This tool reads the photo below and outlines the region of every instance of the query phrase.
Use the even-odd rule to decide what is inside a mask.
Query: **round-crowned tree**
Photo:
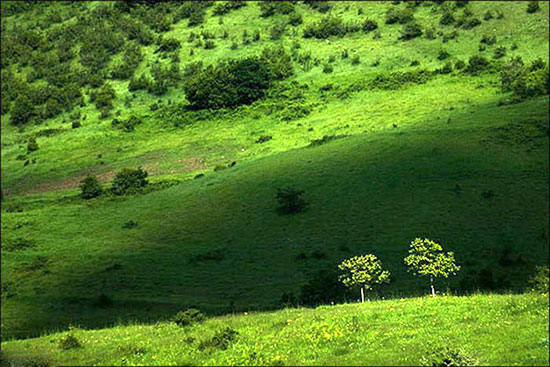
[[[450,252],[444,253],[440,244],[425,238],[424,239],[416,238],[410,243],[409,255],[404,260],[410,271],[415,275],[430,277],[431,294],[435,297],[435,289],[433,283],[433,278],[442,277],[446,278],[455,274],[461,269],[455,262],[454,253]]]
[[[357,256],[344,260],[338,267],[342,272],[339,279],[346,287],[360,287],[361,291],[361,302],[364,302],[365,296],[365,291],[374,289],[375,287],[385,283],[389,283],[390,273],[382,269],[381,261],[373,254],[366,254],[368,255]]]
[[[81,192],[81,197],[86,200],[100,196],[103,190],[97,179],[97,177],[93,175],[89,175],[83,179],[80,184]]]

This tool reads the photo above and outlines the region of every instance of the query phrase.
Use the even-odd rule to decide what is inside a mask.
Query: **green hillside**
[[[19,365],[120,365],[380,365],[441,365],[450,359],[456,365],[548,365],[548,297],[537,295],[488,295],[465,297],[412,298],[370,302],[365,304],[346,304],[335,306],[324,306],[314,309],[286,309],[269,313],[248,313],[212,318],[203,322],[183,327],[167,322],[145,325],[122,325],[107,329],[92,331],[74,328],[69,331],[21,341],[11,341],[3,344],[3,352],[6,358]],[[76,339],[78,347],[66,341],[69,335]]]
[[[436,283],[437,290],[463,295],[478,291],[522,292],[538,265],[548,265],[549,212],[548,3],[504,2],[301,2],[290,3],[248,2],[239,7],[230,2],[177,3],[87,2],[2,3],[2,178],[2,340],[34,337],[75,326],[98,329],[118,324],[164,320],[192,306],[208,314],[276,310],[289,305],[357,301],[358,293],[338,288],[336,266],[347,257],[373,252],[392,275],[391,282],[372,297],[396,298],[423,295],[429,291],[429,283],[408,273],[403,263],[410,242],[417,237],[432,238],[454,253],[461,269],[457,276]],[[140,166],[148,173],[149,184],[138,193],[119,196],[109,193],[114,176],[124,168]],[[288,216],[278,214],[277,190],[286,186],[301,190],[308,205],[305,211]],[[235,354],[188,357],[187,347],[173,360],[167,348],[161,363],[221,364],[240,363]],[[526,330],[536,363],[547,363],[548,344],[536,346],[549,316],[538,311],[533,329]],[[392,362],[381,355],[396,352],[374,345],[345,354],[333,363],[351,364],[357,355],[380,351],[360,364],[386,364]],[[479,360],[486,364],[531,363],[530,354],[517,352],[480,352]],[[79,183],[89,174],[96,175],[106,193],[89,201],[80,197]],[[75,360],[77,353],[51,356],[56,364],[93,364],[97,349]],[[284,364],[332,364],[328,355],[283,357]],[[315,317],[315,310],[301,309],[254,315],[258,320],[298,313]],[[416,364],[425,351],[420,349],[397,363]],[[6,350],[20,353],[26,341],[5,342]],[[320,310],[328,314],[349,308],[360,314],[358,304]],[[116,354],[96,363],[120,365],[122,356]],[[144,359],[127,363],[148,364],[153,355],[148,347]],[[93,333],[127,333],[131,329],[117,328]],[[269,352],[259,364],[276,362]],[[491,328],[484,345],[496,342]],[[396,12],[404,19],[394,23],[389,17]],[[490,313],[483,322],[498,324]],[[494,296],[504,303],[517,298]],[[43,348],[41,339],[27,342]],[[526,294],[516,302],[532,302]],[[522,315],[512,321],[526,325]],[[405,302],[431,302],[422,298]]]

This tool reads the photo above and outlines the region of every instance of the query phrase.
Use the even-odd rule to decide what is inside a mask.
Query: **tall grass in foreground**
[[[19,365],[31,360],[57,365],[297,365],[414,365],[440,363],[446,360],[469,365],[548,365],[548,296],[530,293],[518,295],[477,294],[467,297],[447,296],[407,298],[319,307],[315,309],[293,308],[270,313],[246,313],[212,318],[182,327],[173,322],[163,322],[150,325],[129,325],[100,330],[74,329],[33,339],[5,342],[2,346],[4,357]],[[68,345],[75,348],[62,348]]]

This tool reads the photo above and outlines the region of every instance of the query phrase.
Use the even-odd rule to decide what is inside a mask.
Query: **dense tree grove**
[[[185,81],[184,88],[186,95],[192,109],[215,109],[233,107],[244,104],[249,104],[263,97],[266,91],[275,80],[283,79],[292,74],[292,66],[290,58],[282,47],[281,48],[264,49],[261,55],[238,60],[230,60],[214,66],[210,65],[195,74]]]

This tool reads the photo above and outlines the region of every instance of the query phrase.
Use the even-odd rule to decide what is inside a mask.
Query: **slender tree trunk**
[[[361,287],[361,302],[364,303],[364,287]]]
[[[433,297],[435,297],[435,289],[433,283],[433,277],[430,277],[431,289],[432,298]]]

